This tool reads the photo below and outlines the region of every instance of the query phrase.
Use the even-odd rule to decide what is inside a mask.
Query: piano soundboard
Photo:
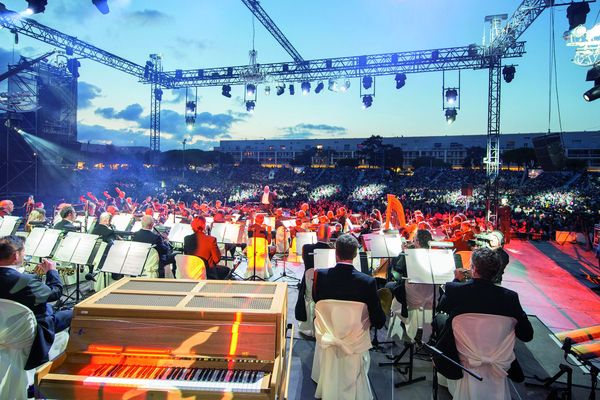
[[[83,301],[75,307],[68,346],[61,356],[39,368],[36,374],[36,387],[44,398],[73,399],[93,398],[100,399],[140,398],[151,399],[281,399],[286,398],[289,358],[286,352],[287,288],[286,283],[223,281],[202,281],[136,278],[123,278],[102,291]]]

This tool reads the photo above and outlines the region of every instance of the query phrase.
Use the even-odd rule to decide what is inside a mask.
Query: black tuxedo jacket
[[[334,247],[331,243],[317,242],[318,243],[304,245],[302,249],[302,255],[305,271],[314,267],[314,255],[313,253],[315,249],[330,249]],[[298,287],[299,291],[295,309],[295,316],[298,321],[306,321],[307,317],[305,302],[306,281],[303,273],[301,281]]]
[[[154,245],[159,255],[161,265],[165,265],[167,263],[167,259],[171,251],[170,247],[163,239],[160,235],[151,231],[145,229],[141,229],[132,236],[132,241],[147,243]]]
[[[386,320],[386,316],[381,306],[378,296],[376,282],[374,278],[356,270],[353,265],[338,263],[334,268],[328,269],[316,270],[315,274],[313,290],[313,298],[315,302],[330,299],[361,302],[367,305],[371,325],[378,329],[383,327]]]
[[[439,303],[438,310],[448,313],[449,317],[441,333],[437,346],[443,353],[458,361],[458,356],[452,326],[452,319],[458,315],[469,313],[491,314],[516,318],[515,334],[517,338],[525,342],[532,340],[533,336],[533,328],[521,306],[517,293],[509,289],[494,285],[492,282],[480,279],[474,279],[466,282],[450,282],[445,285],[445,292]],[[451,366],[448,371],[444,371],[444,362],[436,360],[436,367],[449,379],[460,379],[462,372]],[[519,381],[522,372],[515,359],[508,376]]]
[[[70,221],[66,219],[61,219],[61,221],[57,222],[53,227],[53,229],[64,230],[70,231],[74,231],[78,230],[76,226]]]
[[[48,353],[54,341],[55,331],[55,322],[53,308],[47,303],[59,300],[63,290],[63,285],[56,270],[47,271],[45,284],[34,275],[21,273],[15,269],[1,267],[0,272],[0,298],[11,300],[19,303],[31,309],[35,315],[37,322],[37,331],[25,369],[29,369],[40,365],[48,361]]]
[[[103,241],[107,243],[112,244],[114,240],[117,240],[117,237],[113,229],[105,225],[99,224],[97,224],[92,231],[91,234],[98,235],[100,236]]]

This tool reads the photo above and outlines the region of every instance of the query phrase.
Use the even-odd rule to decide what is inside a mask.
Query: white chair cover
[[[276,252],[279,253],[284,254],[282,253],[287,253],[289,249],[289,243],[288,239],[289,237],[289,233],[284,226],[277,227],[275,239],[276,247]]]
[[[25,306],[10,300],[0,299],[0,399],[10,399],[19,400],[27,398],[28,377],[24,367],[30,352],[32,344],[36,334],[37,323],[33,312]]]
[[[272,276],[273,274],[269,257],[268,241],[264,238],[256,237],[258,238],[249,238],[247,247],[246,248],[246,253],[248,261],[245,277],[251,277],[254,273],[254,266],[256,266],[256,275],[261,278],[266,279]]]
[[[472,314],[461,314],[453,319],[452,324],[458,352],[461,363],[483,377],[483,382],[479,381],[465,373],[462,379],[456,381],[456,387],[453,391],[453,398],[460,400],[480,399],[499,400],[511,400],[507,376],[507,372],[515,357],[514,353],[515,339],[514,329],[516,322],[515,318],[495,315],[470,313]],[[448,389],[451,389],[450,380]]]
[[[400,322],[404,322],[406,336],[412,341],[416,336],[419,326],[423,329],[422,341],[428,341],[431,335],[431,330],[433,299],[433,289],[432,285],[426,284],[413,284],[408,282],[405,284],[407,301],[408,315],[407,319],[401,316],[401,304],[395,298],[392,302],[392,315],[388,329],[388,338],[402,340],[404,332],[401,326]]]
[[[368,350],[372,347],[369,332],[370,323],[366,304],[357,302],[334,300],[322,300],[315,305],[315,329],[316,343],[311,377],[317,384],[315,397],[327,400],[364,400],[373,399],[367,375],[369,370],[370,358]]]
[[[158,271],[160,259],[158,252],[155,248],[151,248],[148,254],[143,270],[142,277],[153,278],[158,278]]]
[[[305,271],[305,277],[306,287],[304,301],[305,299],[305,306],[307,317],[307,321],[299,321],[298,324],[299,330],[302,334],[313,337],[315,336],[314,329],[314,315],[315,304],[312,295],[312,289],[314,278],[314,269],[312,268]]]
[[[178,254],[175,256],[176,266],[177,264],[176,277],[178,279],[183,279],[206,280],[206,269],[204,261],[200,257],[189,255]]]

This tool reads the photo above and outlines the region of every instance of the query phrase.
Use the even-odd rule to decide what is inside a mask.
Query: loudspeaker
[[[563,168],[566,160],[565,153],[559,132],[538,137],[532,139],[536,156],[538,162],[545,171],[559,170]]]

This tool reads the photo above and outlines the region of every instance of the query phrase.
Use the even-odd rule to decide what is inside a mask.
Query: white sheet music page
[[[80,234],[80,240],[75,250],[71,259],[71,263],[82,265],[87,265],[89,262],[97,241],[99,237],[98,235],[84,234]]]
[[[122,241],[118,240],[113,242],[113,244],[110,248],[102,268],[102,272],[120,273],[124,262],[128,252],[129,248],[131,242],[127,241]]]
[[[408,279],[410,283],[439,284],[444,284],[453,280],[455,267],[452,250],[442,249],[438,250],[418,249],[407,249],[406,261],[407,267]]]
[[[219,243],[223,243],[224,242],[224,238],[226,226],[228,224],[224,223],[214,223],[211,230],[211,236],[215,237]]]
[[[130,247],[124,262],[121,270],[121,274],[137,276],[141,275],[144,266],[151,246],[151,244],[145,243],[135,242],[131,242]]]
[[[111,221],[112,224],[115,228],[115,230],[120,231],[126,231],[132,219],[132,215],[130,214],[116,214],[118,215],[114,215]]]
[[[5,216],[2,221],[2,223],[0,227],[0,237],[2,237],[12,235],[16,225],[19,219],[19,217],[11,216]]]
[[[190,224],[176,223],[171,229],[168,236],[169,241],[177,243],[183,243],[186,236],[193,234],[193,231]]]
[[[38,257],[50,257],[58,239],[62,233],[62,230],[52,229],[46,229],[43,238],[35,250],[33,256]]]
[[[317,232],[298,232],[296,235],[296,253],[298,254],[302,254],[302,247],[306,244],[313,244],[317,242],[316,233]]]
[[[223,240],[224,243],[228,243],[237,244],[240,238],[240,226],[242,225],[236,224],[226,224],[226,227]]]
[[[37,227],[32,229],[32,230],[25,240],[25,255],[33,256],[44,235],[46,229],[41,227]]]
[[[333,268],[336,264],[335,249],[314,249],[314,265],[315,269],[326,269]]]
[[[71,259],[79,242],[81,238],[80,234],[76,232],[69,232],[62,240],[57,250],[54,255],[53,259],[59,261],[67,262],[71,262]]]
[[[402,243],[400,235],[396,234],[386,234],[384,236],[389,257],[398,257],[402,251]]]

